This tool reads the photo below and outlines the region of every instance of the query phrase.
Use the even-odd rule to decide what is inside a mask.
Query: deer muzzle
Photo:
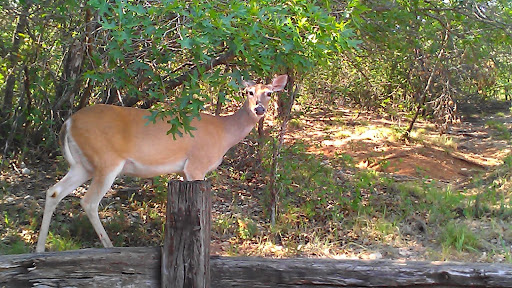
[[[263,105],[259,105],[257,106],[256,106],[254,110],[255,110],[255,112],[258,116],[262,116],[266,111],[265,107],[261,106]]]

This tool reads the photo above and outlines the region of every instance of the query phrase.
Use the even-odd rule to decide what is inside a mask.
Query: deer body
[[[230,139],[226,137],[228,128],[224,126],[227,122],[222,118],[237,118],[236,114],[228,116],[215,117],[207,114],[202,114],[200,121],[196,119],[190,124],[197,129],[193,131],[194,138],[187,134],[173,139],[172,135],[166,135],[170,125],[163,121],[148,124],[144,117],[150,114],[146,110],[108,105],[94,105],[81,110],[66,122],[65,126],[64,145],[88,148],[73,152],[71,157],[81,162],[90,170],[112,169],[118,166],[122,166],[120,174],[141,177],[152,177],[164,174],[179,173],[187,180],[193,180],[202,179],[206,173],[216,168],[223,156],[232,145]],[[245,113],[245,110],[239,110],[237,114]],[[124,129],[120,131],[115,128],[121,127]],[[249,126],[250,122],[245,122],[245,126]],[[111,150],[104,147],[116,148]]]
[[[226,116],[214,116],[202,113],[200,119],[194,119],[190,125],[197,129],[192,131],[193,137],[185,133],[183,137],[167,135],[169,124],[164,121],[149,124],[145,116],[149,116],[148,110],[107,105],[95,105],[80,110],[64,123],[60,137],[63,154],[70,165],[68,173],[46,192],[46,202],[36,252],[43,252],[52,215],[57,205],[62,199],[88,180],[92,179],[89,189],[81,200],[81,204],[105,248],[113,246],[99,218],[98,207],[100,201],[108,191],[118,175],[127,175],[147,178],[165,174],[178,173],[186,180],[203,180],[206,174],[220,164],[225,153],[248,134],[266,111],[271,93],[283,89],[287,81],[287,75],[282,75],[275,78],[271,84],[265,85],[258,84],[254,85],[246,84],[247,98],[242,108],[233,114]]]

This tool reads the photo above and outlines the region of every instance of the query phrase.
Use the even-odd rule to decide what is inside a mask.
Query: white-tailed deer
[[[233,146],[246,137],[266,111],[272,93],[284,89],[288,76],[282,75],[274,78],[271,84],[265,85],[245,82],[247,98],[242,108],[233,114],[226,116],[216,116],[201,114],[200,120],[194,119],[190,126],[197,128],[193,132],[193,137],[187,134],[175,139],[166,133],[170,127],[164,120],[148,124],[146,118],[150,113],[146,110],[108,105],[95,105],[80,110],[67,120],[62,127],[60,137],[63,154],[70,166],[68,173],[56,184],[47,191],[43,218],[39,235],[36,252],[44,252],[51,218],[57,205],[62,199],[88,180],[92,179],[88,190],[81,200],[81,204],[100,239],[104,247],[113,247],[98,215],[98,205],[119,174],[148,178],[164,174],[179,173],[186,180],[203,180],[206,174],[220,164],[225,153]]]

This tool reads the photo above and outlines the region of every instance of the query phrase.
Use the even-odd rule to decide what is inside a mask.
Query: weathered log
[[[87,249],[72,251],[0,256],[0,287],[18,288],[31,287],[130,287],[136,288],[141,287],[160,287],[160,248],[144,248],[137,248]]]
[[[384,260],[365,261],[361,260],[306,259],[288,259],[221,258],[217,260],[211,259],[212,287],[337,287],[512,287],[512,265],[484,264],[471,264],[440,262],[408,262]]]
[[[241,287],[512,287],[512,265],[506,264],[396,261],[386,260],[375,260],[369,261],[353,260],[311,259],[276,259],[221,257],[210,257],[211,273],[211,287],[216,288]],[[13,288],[40,287],[160,287],[160,248],[140,248],[89,249],[74,251],[0,256],[0,287]]]
[[[210,275],[209,254],[211,223],[211,190],[209,181],[193,181],[187,182],[175,181],[169,182],[164,245],[162,252],[162,288],[188,287],[201,288],[210,287]]]

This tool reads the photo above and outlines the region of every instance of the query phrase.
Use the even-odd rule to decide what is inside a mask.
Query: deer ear
[[[289,77],[285,74],[283,75],[281,75],[274,78],[272,82],[272,89],[274,92],[283,90],[287,82],[288,78]]]
[[[256,83],[254,81],[250,80],[243,80],[242,83],[242,85],[246,88],[250,86],[254,86]]]

